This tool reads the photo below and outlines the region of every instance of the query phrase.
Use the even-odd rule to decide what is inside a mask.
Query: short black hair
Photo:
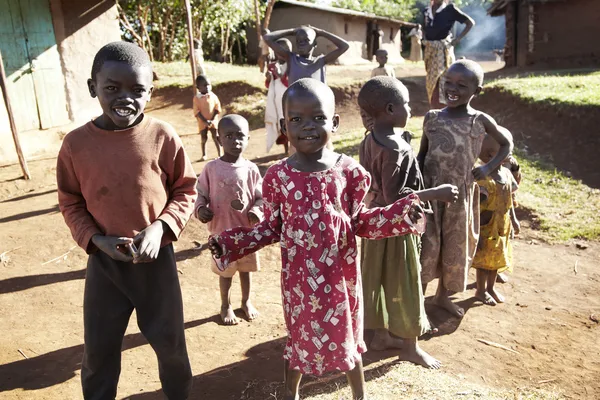
[[[298,92],[310,93],[317,97],[321,98],[325,104],[329,104],[335,112],[335,96],[330,87],[318,80],[311,78],[302,78],[290,85],[284,93],[282,99],[283,108],[285,113],[288,98],[295,93]]]
[[[221,118],[219,122],[218,129],[219,133],[221,132],[221,128],[224,124],[231,123],[243,128],[242,130],[247,136],[249,133],[249,124],[246,118],[238,114],[228,114]]]
[[[462,59],[453,63],[449,68],[456,67],[461,67],[470,72],[474,75],[478,87],[483,85],[484,77],[484,73],[481,65],[476,62],[472,60],[466,59]]]
[[[203,75],[198,75],[196,78],[195,82],[197,87],[200,83],[201,82],[205,82],[210,84],[210,81],[207,76]]]
[[[361,89],[358,96],[358,104],[365,112],[371,116],[376,116],[385,111],[386,106],[391,103],[403,103],[409,101],[409,93],[407,88],[396,78],[385,76],[377,76],[369,80]]]
[[[102,47],[96,54],[94,58],[91,74],[92,79],[95,79],[97,74],[101,69],[104,63],[108,61],[113,61],[124,62],[131,66],[148,66],[152,71],[152,65],[147,52],[137,45],[133,43],[122,41],[116,41],[108,44]]]
[[[193,47],[196,49],[200,48],[202,43],[201,42],[199,39],[193,39]]]
[[[388,55],[388,51],[384,49],[383,49],[379,48],[381,49],[376,50],[375,55],[376,57],[379,54],[383,54]]]

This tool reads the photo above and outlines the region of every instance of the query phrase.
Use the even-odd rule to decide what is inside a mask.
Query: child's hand
[[[133,260],[134,263],[140,263],[151,262],[157,259],[164,231],[163,223],[161,220],[157,220],[150,225],[135,236],[133,240],[136,244],[138,249],[138,254]]]
[[[215,239],[216,238],[210,237],[208,243],[209,250],[210,250],[212,255],[216,258],[220,258],[223,254],[222,248],[221,247]]]
[[[458,200],[459,194],[458,188],[456,186],[449,184],[444,184],[436,187],[436,194],[437,200],[448,203],[454,203]]]
[[[214,213],[211,209],[206,206],[205,206],[198,208],[197,215],[199,220],[204,223],[208,223],[208,222],[212,221],[213,217],[214,217]]]
[[[472,170],[472,173],[476,181],[477,180],[481,180],[488,176],[490,172],[486,164],[481,166],[477,167]]]
[[[249,212],[248,215],[249,224],[254,225],[260,222],[260,220],[257,215],[251,212]]]
[[[519,235],[521,230],[520,222],[516,220],[513,220],[512,223],[513,231],[515,235]]]
[[[207,126],[208,128],[212,128],[213,126],[213,121],[211,120],[207,120]]]
[[[412,204],[410,209],[408,213],[409,218],[413,224],[416,224],[424,215],[424,211],[420,204]]]
[[[125,237],[103,236],[105,235],[96,234],[91,239],[93,244],[100,250],[116,261],[130,262],[134,259],[129,253],[125,246],[134,242],[134,240],[130,238]]]

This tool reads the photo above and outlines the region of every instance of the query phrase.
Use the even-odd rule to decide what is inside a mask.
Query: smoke
[[[504,16],[498,17],[492,17],[487,15],[485,7],[480,5],[462,8],[462,10],[474,19],[476,24],[470,32],[465,37],[458,46],[457,51],[460,55],[473,56],[477,54],[481,56],[494,57],[491,51],[503,49],[506,41],[505,20]],[[459,24],[458,29],[459,33],[462,28]]]

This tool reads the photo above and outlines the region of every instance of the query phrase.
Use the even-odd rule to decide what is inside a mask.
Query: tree
[[[263,23],[262,25],[263,29],[267,29],[269,26],[272,13],[275,4],[277,0],[267,0]]]
[[[412,20],[417,13],[416,2],[415,0],[334,0],[332,6],[360,11],[383,16],[399,19],[407,21]]]

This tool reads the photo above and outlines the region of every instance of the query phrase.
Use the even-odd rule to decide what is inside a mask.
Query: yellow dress
[[[475,257],[472,266],[479,269],[495,270],[499,272],[512,271],[512,247],[510,241],[512,226],[510,216],[512,205],[512,194],[516,187],[516,183],[511,173],[508,169],[501,167],[499,173],[503,182],[498,182],[489,176],[477,182],[479,186],[482,197],[480,204],[480,213],[487,211],[493,212],[491,218],[487,224],[481,223],[479,240]]]

